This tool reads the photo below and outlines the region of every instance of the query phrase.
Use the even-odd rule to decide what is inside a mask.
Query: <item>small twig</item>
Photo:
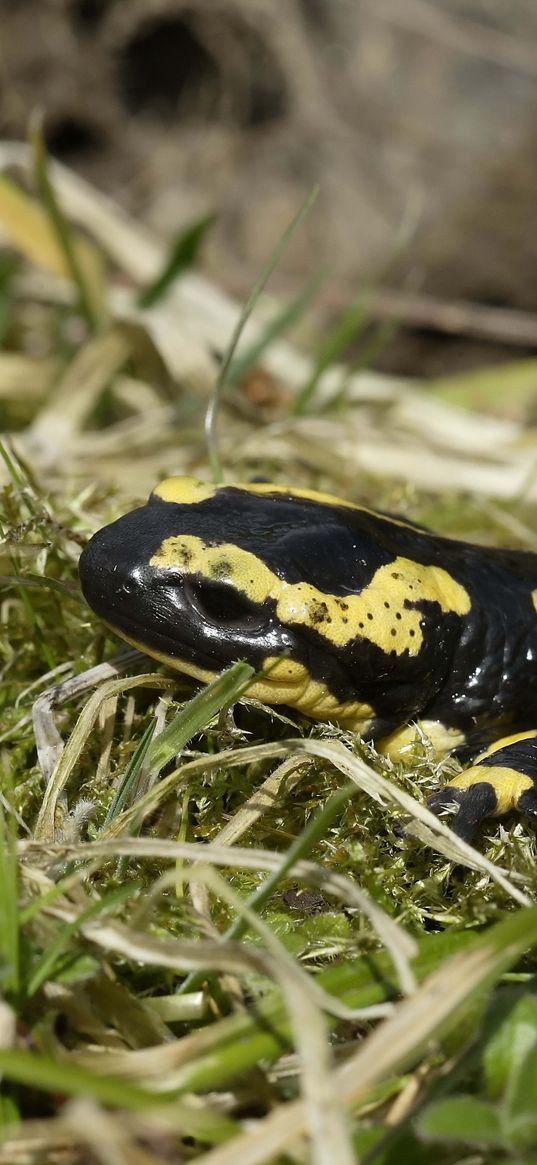
[[[404,291],[384,290],[372,290],[368,293],[368,313],[372,318],[393,321],[408,327],[417,327],[442,332],[447,334],[474,337],[516,346],[537,347],[537,316],[531,313],[491,307],[471,302],[441,300],[425,295],[410,294]],[[338,310],[351,300],[350,291],[348,298],[342,293],[330,297],[330,307]],[[328,305],[328,295],[324,301]]]

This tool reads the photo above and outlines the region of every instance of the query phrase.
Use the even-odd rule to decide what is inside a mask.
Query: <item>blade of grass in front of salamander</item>
[[[155,724],[154,720],[147,728],[128,766],[122,781],[105,817],[101,832],[106,830],[118,814],[122,812],[130,792],[145,760],[149,769],[159,770],[179,753],[192,737],[204,729],[213,717],[245,692],[255,674],[254,669],[242,661],[233,665],[193,697],[154,741]],[[123,857],[118,866],[118,875],[124,876],[128,863]],[[132,832],[138,832],[135,826]]]
[[[353,783],[345,785],[332,794],[321,809],[313,816],[282,858],[281,865],[272,873],[265,880],[247,899],[245,905],[258,912],[275,891],[282,880],[289,872],[295,863],[311,852],[342,808],[346,804],[361,790]],[[179,995],[199,989],[208,976],[202,971],[195,971],[190,974],[177,991]],[[248,928],[248,924],[244,917],[238,917],[222,935],[222,942],[240,938]]]
[[[254,669],[245,662],[239,662],[234,664],[205,687],[175,716],[173,720],[153,742],[149,752],[149,767],[160,769],[178,754],[193,736],[202,730],[217,713],[244,694],[255,675]]]

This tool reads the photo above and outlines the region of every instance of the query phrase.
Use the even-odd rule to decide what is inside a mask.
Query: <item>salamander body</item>
[[[438,536],[403,520],[312,491],[262,484],[213,486],[190,478],[168,478],[155,489],[147,504],[99,531],[88,544],[80,559],[80,579],[87,602],[116,633],[168,665],[206,681],[234,660],[245,659],[264,675],[250,690],[267,703],[288,705],[314,719],[335,721],[373,739],[381,751],[396,757],[416,730],[407,727],[418,721],[439,751],[464,745],[469,756],[486,747],[468,768],[429,800],[435,812],[458,805],[452,828],[468,839],[484,817],[516,809],[537,818],[537,556],[529,552],[488,548]]]

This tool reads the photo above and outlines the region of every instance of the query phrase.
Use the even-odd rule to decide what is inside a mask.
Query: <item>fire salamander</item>
[[[429,799],[434,812],[457,809],[452,824],[457,835],[469,840],[483,819],[515,809],[537,820],[537,555],[525,551],[487,548],[438,536],[406,521],[320,493],[262,483],[214,486],[185,476],[163,480],[144,505],[95,533],[80,558],[80,577],[85,600],[119,636],[166,664],[206,682],[232,661],[243,658],[264,674],[250,692],[269,704],[286,704],[316,720],[337,722],[375,741],[380,752],[396,757],[415,736],[417,721],[439,751],[465,746],[471,765]]]

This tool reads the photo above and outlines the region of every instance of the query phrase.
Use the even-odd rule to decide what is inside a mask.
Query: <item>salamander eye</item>
[[[194,611],[206,622],[215,626],[229,629],[233,628],[251,633],[265,628],[267,624],[267,615],[254,606],[245,596],[220,583],[184,580],[184,592]]]

